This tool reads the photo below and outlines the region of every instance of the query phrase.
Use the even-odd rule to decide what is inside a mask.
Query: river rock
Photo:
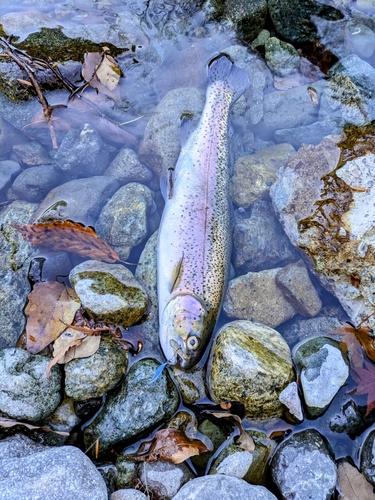
[[[130,488],[131,489],[124,489],[118,490],[111,494],[110,500],[147,500],[148,498],[145,494],[138,490]]]
[[[363,443],[361,450],[361,455],[360,459],[361,467],[361,471],[367,480],[375,487],[375,447],[374,443],[375,439],[375,431],[371,429],[371,431],[366,437]]]
[[[97,234],[106,241],[115,250],[119,253],[121,259],[126,260],[129,256],[131,249],[143,241],[148,234],[148,219],[154,207],[152,193],[149,188],[141,184],[135,183],[130,183],[125,186],[121,187],[109,200],[103,208],[98,219],[96,226]]]
[[[195,88],[178,88],[168,92],[158,105],[153,115],[147,124],[141,144],[138,153],[139,160],[160,176],[166,175],[169,168],[174,169],[180,150],[179,129],[180,131],[181,116],[187,115],[192,119],[198,119],[202,111],[204,103],[204,96],[202,92]]]
[[[293,381],[280,393],[279,398],[280,403],[284,405],[287,409],[292,418],[293,419],[298,422],[302,422],[304,418],[303,413],[301,401],[298,392],[298,388],[297,383]]]
[[[234,174],[230,182],[230,191],[232,200],[241,207],[248,208],[257,199],[269,199],[270,186],[275,182],[277,170],[286,164],[290,158],[295,152],[294,148],[289,144],[280,144],[263,149],[252,155],[240,157],[236,162],[234,166]]]
[[[70,433],[81,422],[81,418],[75,413],[74,404],[74,399],[65,396],[63,400],[55,410],[44,422],[46,424],[52,429],[59,432],[65,432]]]
[[[108,495],[106,486],[101,476],[92,463],[82,451],[73,446],[53,447],[43,447],[23,438],[22,443],[14,436],[0,441],[0,479],[2,486],[0,498],[10,500],[28,499],[40,497],[41,491],[45,500],[101,500],[108,500]]]
[[[73,177],[92,176],[96,176],[101,175],[109,164],[109,147],[104,143],[99,135],[91,125],[86,123],[81,129],[71,128],[65,136],[53,158],[53,164],[56,169]]]
[[[122,349],[111,337],[102,336],[99,348],[96,353],[91,356],[79,359],[75,359],[64,365],[65,373],[65,391],[67,395],[75,400],[83,400],[102,396],[115,387],[125,373],[127,368],[128,362],[127,351]]]
[[[288,384],[294,380],[294,374],[289,347],[278,332],[266,326],[248,321],[234,321],[226,325],[219,331],[211,350],[209,365],[209,389],[213,400],[218,403],[225,401],[234,400],[242,402],[245,406],[246,416],[250,418],[265,419],[276,417],[281,417],[283,411],[282,406],[278,399],[280,393]]]
[[[163,462],[155,462],[153,463],[144,463],[143,467],[140,467],[140,473],[139,478],[148,491],[152,492],[165,500],[169,500],[173,498],[184,484],[195,477],[185,463],[177,464]]]
[[[308,125],[297,127],[276,130],[274,135],[276,143],[285,143],[287,140],[294,148],[298,149],[303,143],[308,144],[319,144],[324,137],[332,134],[339,133],[340,129],[329,119],[318,121]]]
[[[282,41],[275,37],[270,37],[265,44],[265,58],[268,65],[274,74],[278,76],[284,77],[297,71],[300,63],[300,56],[294,47],[290,44]]]
[[[367,26],[363,24],[349,21],[347,24],[347,33],[353,52],[357,54],[360,57],[365,59],[370,57],[373,55],[375,48],[375,35],[374,31]]]
[[[276,283],[276,277],[281,268],[275,268],[257,272],[251,272],[233,279],[229,281],[223,304],[223,309],[229,318],[236,318],[249,320],[262,323],[273,328],[285,322],[296,314],[295,310],[284,296],[282,292]]]
[[[70,282],[81,301],[83,306],[88,314],[97,321],[105,321],[109,323],[118,324],[127,327],[136,323],[143,315],[147,308],[147,298],[146,293],[130,271],[121,264],[110,264],[94,260],[90,260],[82,263],[72,269],[69,275]]]
[[[336,296],[354,324],[357,325],[364,320],[363,325],[372,327],[375,323],[373,312],[373,276],[375,276],[375,265],[372,249],[375,243],[373,233],[374,207],[372,201],[375,191],[374,172],[375,154],[362,147],[362,143],[371,144],[374,129],[370,126],[366,128],[352,128],[347,130],[347,139],[337,145],[338,138],[325,138],[318,146],[304,145],[292,159],[278,172],[276,182],[271,189],[273,203],[286,233],[294,246],[302,248],[310,268],[319,278],[322,284]],[[349,154],[351,159],[345,160]]]
[[[298,261],[298,262],[290,264],[279,271],[276,276],[276,284],[282,291],[284,296],[290,303],[295,310],[301,315],[307,318],[313,317],[317,315],[322,307],[322,303],[311,281],[307,270],[302,260]]]
[[[270,202],[263,200],[255,200],[248,211],[245,211],[241,208],[235,211],[235,225],[233,234],[234,254],[234,264],[239,273],[246,273],[250,271],[258,271],[274,267],[279,267],[284,266],[298,259],[298,255],[285,234],[275,214],[272,206]]]
[[[105,171],[104,175],[116,178],[122,186],[123,185],[132,182],[148,183],[152,177],[152,172],[146,167],[140,163],[136,154],[132,149],[126,148],[122,148]]]
[[[1,323],[0,344],[0,349],[15,346],[17,340],[23,331],[25,326],[26,319],[23,312],[26,302],[27,296],[30,291],[30,284],[28,280],[28,272],[30,263],[34,250],[31,244],[25,240],[17,230],[13,227],[22,224],[28,224],[33,213],[37,205],[22,201],[15,201],[3,209],[0,214],[0,251],[1,255],[0,264],[1,291],[0,296],[0,319]]]
[[[9,160],[0,161],[0,196],[4,196],[8,187],[10,186],[14,178],[15,178],[22,172],[22,168],[17,162]]]
[[[340,406],[339,412],[332,416],[329,421],[329,429],[334,432],[347,434],[352,439],[356,439],[369,425],[364,416],[364,411],[362,411],[354,401],[350,399]]]
[[[10,417],[16,419],[36,422],[45,418],[51,414],[56,408],[60,402],[61,398],[61,373],[59,367],[52,367],[50,379],[47,379],[46,374],[49,358],[41,355],[33,355],[22,349],[14,348],[9,348],[0,351],[0,410]]]
[[[203,434],[209,438],[213,445],[213,451],[208,451],[202,454],[191,457],[191,460],[194,466],[200,468],[204,470],[206,467],[209,461],[219,447],[221,445],[222,445],[227,438],[227,434],[224,428],[219,427],[209,420],[205,419],[198,427],[198,431]]]
[[[4,155],[12,151],[14,144],[21,144],[27,141],[28,139],[24,134],[1,116],[0,117],[0,156]]]
[[[45,222],[57,220],[71,220],[89,225],[95,223],[102,207],[111,196],[116,192],[119,187],[118,181],[112,177],[100,176],[94,176],[94,177],[69,181],[51,190],[44,200],[40,204],[33,217],[33,222]]]
[[[323,316],[319,316],[309,319],[304,319],[298,316],[277,328],[289,345],[294,344],[298,341],[305,339],[310,336],[323,336],[332,330],[341,326],[342,322],[338,317]]]
[[[238,500],[238,498],[249,500],[276,500],[276,497],[263,486],[250,485],[246,481],[230,476],[219,474],[215,474],[196,478],[185,484],[175,496],[172,500],[212,500],[213,497],[216,500]]]
[[[55,170],[52,165],[41,165],[39,166],[31,167],[21,172],[12,184],[12,190],[19,198],[29,202],[39,202],[54,188],[61,183],[62,177],[61,173]]]
[[[292,496],[296,500],[305,500],[310,497],[316,500],[330,500],[335,489],[337,478],[337,470],[334,462],[331,457],[326,444],[317,430],[309,429],[304,431],[294,434],[280,445],[273,457],[271,465],[272,479],[278,487],[284,499]]]
[[[41,165],[47,165],[51,163],[51,158],[46,149],[38,142],[34,141],[26,142],[21,144],[17,144],[13,146],[13,152],[16,159],[21,165],[26,168]]]
[[[303,342],[295,347],[293,351],[293,357],[300,374],[300,380],[307,409],[309,413],[313,418],[323,413],[337,393],[340,388],[344,385],[349,375],[349,364],[339,347],[339,343],[333,340],[323,337],[318,337]]]
[[[102,411],[89,426],[85,427],[84,438],[86,447],[90,446],[100,437],[99,454],[107,452],[114,444],[119,442],[134,441],[163,421],[171,417],[178,407],[179,401],[178,392],[169,375],[167,370],[163,370],[160,376],[153,384],[149,384],[160,364],[151,359],[143,359],[132,366],[124,381],[116,392],[109,395]]]
[[[268,461],[275,446],[275,444],[265,433],[251,430],[246,433],[251,436],[256,447],[252,453],[242,448],[235,443],[233,438],[219,454],[213,463],[209,472],[211,474],[223,474],[240,478],[251,484],[266,484]]]
[[[135,481],[137,477],[137,473],[139,464],[134,461],[127,458],[126,456],[121,455],[117,457],[115,464],[118,474],[116,481],[116,485],[118,489],[124,489],[131,488]]]

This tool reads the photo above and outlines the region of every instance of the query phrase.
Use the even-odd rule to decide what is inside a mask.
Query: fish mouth
[[[170,341],[170,345],[173,351],[174,355],[174,362],[168,362],[173,365],[179,365],[182,369],[187,369],[191,367],[195,364],[195,357],[193,357],[188,353],[186,351],[186,347],[180,345],[176,340],[172,339]]]

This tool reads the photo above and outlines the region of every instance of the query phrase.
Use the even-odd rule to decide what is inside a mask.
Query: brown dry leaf
[[[63,323],[70,324],[73,320],[76,312],[80,307],[80,302],[73,290],[60,283],[56,282],[46,281],[35,285],[33,290],[28,296],[28,303],[25,309],[25,313],[27,317],[26,330],[26,334],[27,338],[26,345],[27,350],[32,354],[36,354],[42,350],[52,342],[57,339],[67,326]]]
[[[65,355],[70,348],[77,346],[81,344],[83,339],[79,338],[80,339],[73,339],[64,345],[64,349],[61,350],[56,354],[54,356],[47,365],[46,376],[49,380],[50,374],[52,367],[56,365]]]
[[[121,71],[117,63],[108,53],[88,52],[85,56],[85,61],[82,67],[82,76],[90,85],[98,91],[109,96],[116,100],[120,100],[120,95],[118,87],[119,80],[121,76]],[[104,51],[107,47],[103,47]]]
[[[91,227],[86,227],[82,224],[67,220],[63,221],[58,221],[25,225],[14,226],[26,239],[36,246],[47,246],[54,250],[63,250],[96,260],[100,260],[111,263],[116,262],[120,260],[118,253],[111,248],[107,243],[99,238]]]
[[[239,430],[240,434],[235,441],[238,446],[250,452],[251,453],[255,450],[255,446],[254,442],[252,438],[243,428],[241,418],[237,415],[225,412],[216,412],[206,411],[206,413],[215,417],[215,418],[227,420],[236,426]]]
[[[375,500],[375,495],[373,492],[373,487],[357,469],[347,462],[345,461],[338,464],[338,486],[340,493],[339,500]]]
[[[210,450],[202,441],[188,438],[182,431],[174,428],[168,428],[157,431],[154,438],[151,442],[143,443],[142,444],[139,451],[144,449],[145,445],[150,444],[148,451],[140,455],[135,455],[131,457],[134,460],[140,462],[153,462],[155,461],[170,462],[177,464],[181,463],[191,457]]]
[[[58,364],[64,364],[74,359],[92,356],[98,350],[101,339],[101,335],[91,336],[87,336],[83,333],[79,331],[74,327],[70,328],[67,328],[59,338],[54,342],[54,352],[53,350],[54,357],[59,356]],[[67,351],[66,347],[74,340],[81,340],[81,343],[69,347]],[[63,350],[65,354],[61,359],[60,354]]]
[[[39,429],[41,429],[47,432],[51,432],[64,436],[69,436],[69,432],[59,431],[55,431],[50,428],[51,427],[45,426],[35,426],[27,423],[21,422],[11,419],[0,417],[0,427],[6,428],[10,428],[16,426],[16,425],[20,425],[24,426],[30,430]]]
[[[121,76],[121,72],[120,68],[114,58],[112,58],[109,54],[105,54],[104,58],[99,66],[96,71],[96,75],[102,84],[106,86],[109,90],[113,90],[118,86],[119,80]]]
[[[348,323],[343,323],[343,325],[328,332],[329,335],[340,335],[342,338],[342,342],[340,343],[341,351],[342,349],[346,354],[348,350],[349,352],[351,364],[354,368],[361,368],[363,365],[363,351],[361,345],[357,339],[356,330],[353,326]]]

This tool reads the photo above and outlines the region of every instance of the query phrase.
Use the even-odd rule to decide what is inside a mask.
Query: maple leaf
[[[342,338],[340,345],[341,350],[346,354],[349,352],[351,364],[354,368],[361,368],[363,365],[363,351],[361,345],[358,340],[356,334],[356,330],[353,326],[348,323],[344,323],[343,325],[328,332],[329,335],[340,335]]]
[[[82,224],[67,220],[64,221],[57,221],[16,226],[13,226],[29,241],[36,246],[47,246],[54,250],[65,250],[86,257],[111,263],[121,261],[118,253],[111,248],[105,241],[99,238],[91,227],[86,227]]]
[[[364,363],[365,367],[360,368],[356,366],[352,374],[353,379],[358,383],[357,387],[352,391],[348,393],[350,394],[367,395],[367,408],[365,416],[368,416],[371,411],[375,408],[375,366],[371,363],[365,360]]]

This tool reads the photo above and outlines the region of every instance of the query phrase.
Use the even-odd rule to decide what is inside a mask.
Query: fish
[[[229,154],[228,147],[229,115],[231,106],[250,85],[246,71],[235,66],[227,55],[221,54],[208,63],[206,101],[196,130],[191,130],[190,121],[183,118],[181,125],[181,150],[174,169],[170,169],[161,186],[165,202],[159,229],[157,248],[157,279],[159,318],[159,339],[162,350],[169,365],[177,365],[186,370],[197,364],[204,352],[216,324],[229,274],[232,232],[231,202],[229,196]]]

